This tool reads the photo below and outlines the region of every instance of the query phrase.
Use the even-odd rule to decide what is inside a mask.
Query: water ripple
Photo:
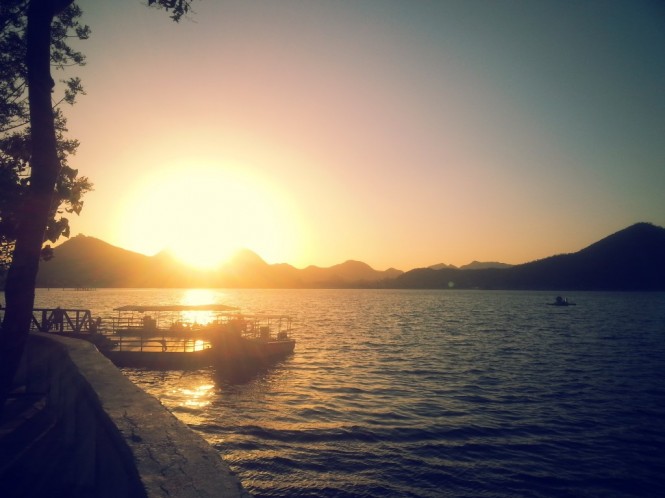
[[[312,290],[218,290],[219,300],[250,310],[287,313],[295,316],[299,332],[295,355],[240,385],[218,378],[211,368],[196,372],[152,372],[128,369],[126,373],[215,446],[238,474],[246,487],[257,497],[496,497],[661,496],[665,479],[665,294],[576,293],[577,306],[560,310],[545,305],[553,296],[536,292]],[[166,301],[179,291],[100,291],[89,294],[101,311],[137,298]],[[37,295],[45,306],[49,296]]]

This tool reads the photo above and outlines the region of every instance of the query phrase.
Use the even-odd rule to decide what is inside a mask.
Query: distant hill
[[[509,264],[497,262],[486,262],[472,261],[474,262],[462,266],[458,269],[465,270],[493,269],[500,269],[509,268],[514,266]]]
[[[665,290],[665,229],[646,223],[638,223],[605,238],[583,249],[577,253],[555,256],[516,267],[513,276],[516,286],[532,286],[537,282],[549,283],[549,287],[562,286],[572,289],[607,290]]]
[[[385,281],[393,279],[404,272],[392,268],[382,272],[378,272],[365,263],[357,261],[350,260],[343,263],[327,268],[322,268],[315,266],[310,266],[302,270],[302,277],[304,281],[310,284],[322,285],[327,282],[336,286],[343,286],[346,284],[371,284],[380,281]]]
[[[449,269],[456,269],[458,268],[454,265],[449,265],[444,263],[440,263],[438,264],[432,265],[427,268],[434,270]]]
[[[195,270],[179,262],[165,252],[150,257],[119,248],[95,238],[78,235],[55,248],[53,260],[41,262],[37,282],[38,287],[236,287],[255,288],[371,286],[381,281],[399,276],[403,272],[393,269],[378,272],[365,263],[350,261],[328,268],[309,267],[301,271],[288,264],[270,265],[250,250],[239,251],[229,262],[218,269],[209,271]]]
[[[281,288],[338,288],[351,287],[389,288],[523,289],[564,290],[665,290],[665,229],[648,223],[638,223],[605,238],[575,253],[558,255],[516,266],[487,262],[474,262],[457,269],[444,264],[403,272],[393,269],[378,272],[365,263],[351,260],[326,268],[314,266],[298,269],[288,264],[269,264],[250,250],[239,251],[229,263],[214,271],[195,270],[180,263],[166,252],[149,257],[113,246],[96,238],[79,235],[55,248],[53,260],[41,263],[37,281],[38,287],[212,287]]]
[[[396,278],[391,286],[402,288],[448,288],[578,290],[665,290],[665,229],[648,223],[638,223],[605,238],[575,253],[559,255],[524,264],[502,269],[496,268],[470,270],[452,269],[422,269],[412,270]]]
[[[513,266],[509,264],[497,262],[484,262],[474,261],[468,264],[457,268],[455,265],[448,265],[444,263],[435,264],[428,267],[430,269],[436,270],[447,269],[454,269],[469,270],[495,268],[507,268]]]
[[[166,252],[150,257],[113,246],[96,238],[79,235],[70,239],[54,249],[54,257],[51,261],[41,262],[36,284],[40,287],[184,287],[196,286],[201,283],[202,275],[179,263]]]

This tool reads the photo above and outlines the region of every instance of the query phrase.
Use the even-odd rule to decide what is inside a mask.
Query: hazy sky
[[[91,39],[79,45],[89,61],[80,72],[87,94],[68,111],[70,133],[82,143],[71,163],[96,184],[80,217],[72,219],[72,230],[148,255],[167,247],[203,261],[239,246],[251,249],[271,263],[328,266],[350,259],[363,260],[379,270],[394,267],[404,270],[443,262],[460,266],[474,260],[520,263],[581,248],[638,220],[665,226],[665,8],[660,1],[342,0],[202,0],[194,3],[195,12],[177,25],[139,0],[78,1],[92,30]]]

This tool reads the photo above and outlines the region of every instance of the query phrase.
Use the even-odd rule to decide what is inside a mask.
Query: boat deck
[[[235,308],[223,305],[179,306],[126,306],[115,309],[119,314],[111,318],[94,318],[88,309],[34,308],[31,324],[32,330],[88,340],[117,365],[164,369],[215,366],[222,368],[257,365],[263,367],[270,362],[288,355],[294,351],[295,341],[291,336],[291,318],[284,315],[242,314]]]

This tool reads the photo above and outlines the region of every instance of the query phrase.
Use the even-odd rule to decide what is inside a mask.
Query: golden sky
[[[474,260],[519,263],[581,248],[637,221],[649,221],[665,227],[665,10],[658,2],[597,0],[588,2],[355,0],[341,1],[251,0],[194,2],[194,14],[177,24],[138,0],[82,1],[83,19],[92,29],[91,39],[78,45],[88,58],[88,65],[79,71],[87,94],[68,112],[70,133],[82,143],[71,164],[95,183],[80,217],[71,219],[72,233],[83,233],[136,252],[152,254],[166,248],[203,264],[246,246],[271,263],[330,266],[352,258],[379,269],[394,267],[404,270],[441,263],[462,265]]]

